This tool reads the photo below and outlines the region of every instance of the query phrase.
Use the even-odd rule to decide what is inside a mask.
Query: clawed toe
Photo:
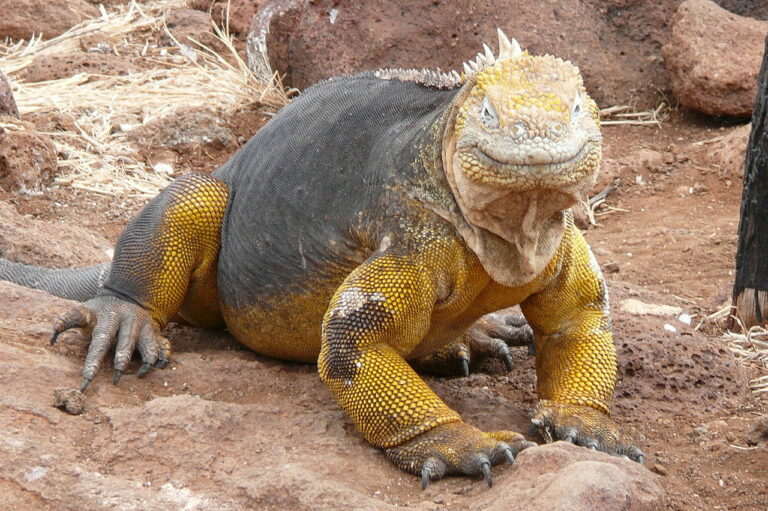
[[[61,317],[56,318],[53,325],[51,336],[49,341],[51,345],[55,344],[59,335],[64,332],[73,328],[85,328],[92,327],[92,316],[87,308],[81,305],[71,309]]]
[[[421,470],[422,486],[422,490],[426,489],[432,479],[438,479],[442,478],[445,472],[445,463],[435,458],[428,458],[423,464]]]
[[[489,487],[493,487],[493,481],[492,474],[490,468],[490,462],[485,462],[481,464],[481,469],[487,483]]]
[[[137,377],[139,378],[143,378],[150,370],[152,366],[150,363],[144,363],[142,364],[137,372]]]

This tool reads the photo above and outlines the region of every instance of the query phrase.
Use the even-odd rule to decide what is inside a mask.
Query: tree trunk
[[[768,37],[759,76],[757,96],[752,116],[751,132],[747,148],[740,218],[738,247],[736,257],[736,271],[732,302],[735,308],[735,312],[748,330],[751,326],[768,324]],[[730,326],[734,327],[736,322],[732,321]]]

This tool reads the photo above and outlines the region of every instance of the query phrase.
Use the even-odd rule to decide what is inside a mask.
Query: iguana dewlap
[[[127,226],[118,240],[108,279],[105,265],[78,273],[31,268],[0,261],[0,277],[87,301],[55,322],[53,338],[67,328],[82,327],[93,337],[83,372],[83,389],[95,376],[106,353],[115,345],[115,381],[119,380],[136,348],[144,361],[139,374],[168,362],[171,346],[159,333],[175,317],[203,327],[227,327],[240,342],[261,354],[292,361],[317,362],[320,377],[365,438],[405,470],[421,475],[424,484],[450,473],[485,474],[490,484],[490,467],[531,444],[512,431],[485,433],[463,422],[419,377],[408,361],[425,364],[460,340],[471,351],[473,344],[465,334],[480,316],[519,304],[534,334],[539,408],[532,422],[547,436],[642,460],[639,449],[621,442],[608,410],[617,372],[606,288],[600,269],[580,232],[574,227],[569,208],[592,187],[598,171],[601,147],[597,105],[587,94],[578,71],[571,63],[549,56],[531,56],[501,34],[499,56],[487,51],[465,66],[464,74],[406,70],[384,70],[330,79],[310,87],[272,119],[231,160],[211,175],[184,175],[157,196]]]

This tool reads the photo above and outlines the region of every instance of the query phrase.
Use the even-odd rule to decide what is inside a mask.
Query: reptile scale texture
[[[510,363],[508,344],[525,343],[525,329],[533,333],[539,406],[531,420],[547,441],[560,439],[643,462],[640,449],[624,441],[608,410],[617,372],[606,288],[599,266],[573,220],[569,209],[592,188],[600,165],[601,149],[598,110],[574,65],[553,56],[532,56],[499,31],[499,51],[495,56],[488,46],[459,72],[388,69],[329,79],[312,86],[285,107],[223,166],[210,176],[186,174],[160,193],[124,228],[110,264],[75,270],[50,270],[0,260],[0,278],[84,302],[55,321],[52,342],[64,330],[79,327],[92,339],[83,372],[83,391],[114,347],[114,380],[117,384],[136,350],[143,361],[138,376],[170,362],[171,344],[160,333],[170,320],[211,328],[228,328],[241,343],[258,353],[286,360],[318,363],[319,376],[363,436],[402,469],[421,476],[423,486],[448,474],[482,474],[491,485],[491,465],[507,461],[532,444],[513,431],[484,432],[466,423],[429,388],[414,368],[440,373],[467,373],[470,360],[491,355]],[[503,314],[490,314],[519,304],[529,326]]]

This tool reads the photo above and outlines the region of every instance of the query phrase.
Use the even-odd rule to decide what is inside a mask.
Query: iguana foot
[[[485,316],[480,319],[456,342],[431,355],[412,362],[417,371],[444,376],[452,376],[456,375],[469,376],[470,368],[474,369],[480,366],[484,360],[491,358],[500,359],[504,364],[508,372],[513,369],[513,361],[509,346],[528,346],[530,354],[533,354],[533,333],[522,315],[517,314],[494,313]]]
[[[533,331],[522,314],[499,311],[482,317],[472,325],[467,334],[474,339],[478,340],[499,340],[503,341],[505,345],[510,347],[525,346],[528,348],[529,355],[535,355],[535,349]]]
[[[83,382],[80,390],[83,392],[98,371],[107,352],[115,345],[115,350],[113,383],[117,384],[129,364],[134,351],[138,349],[143,362],[137,373],[137,377],[143,377],[153,365],[159,368],[166,367],[171,351],[170,342],[160,335],[159,328],[148,312],[139,306],[111,296],[99,296],[77,306],[55,320],[50,341],[54,345],[59,334],[72,328],[81,328],[91,339],[83,370]]]
[[[522,435],[509,431],[501,431],[490,433],[485,433],[463,422],[455,422],[440,425],[419,435],[399,446],[385,450],[387,457],[403,470],[422,476],[422,489],[426,488],[431,480],[436,480],[450,474],[483,475],[488,485],[493,483],[490,467],[505,461],[513,463],[516,455],[522,450],[537,444],[525,440]]]
[[[620,442],[619,427],[608,415],[589,406],[558,404],[551,401],[542,401],[537,411],[531,420],[541,436],[548,443],[558,440],[562,440],[592,449],[627,458],[642,464],[644,459],[643,453],[638,447]]]

